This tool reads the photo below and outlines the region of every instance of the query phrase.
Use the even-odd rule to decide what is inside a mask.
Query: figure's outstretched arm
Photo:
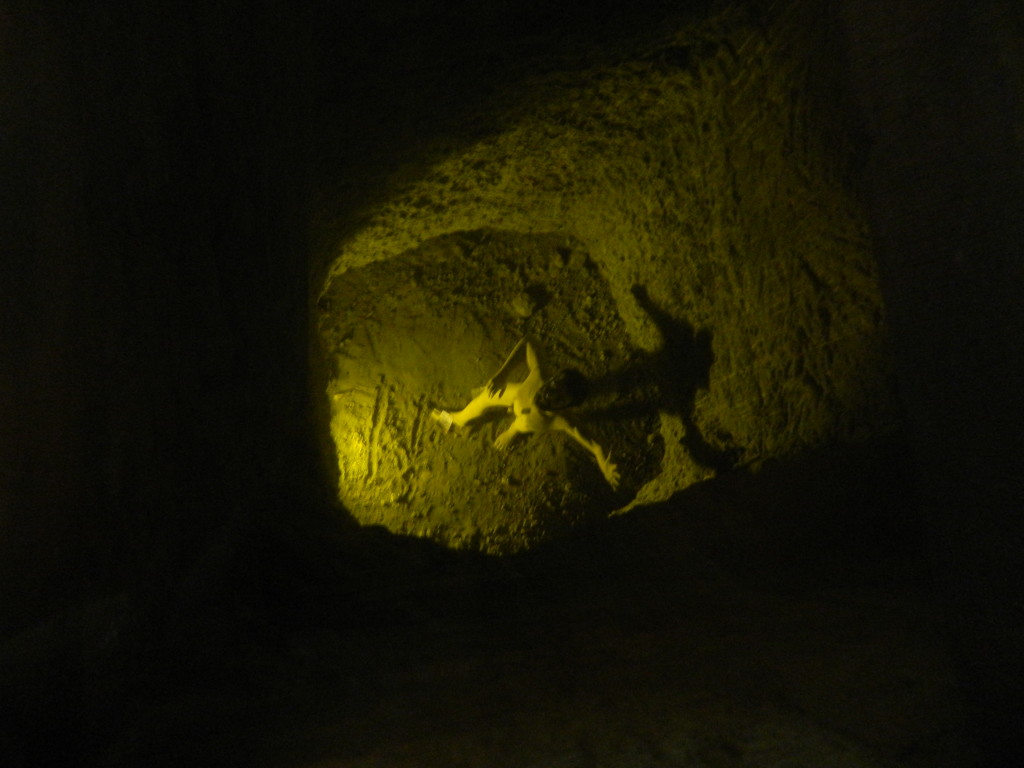
[[[524,354],[530,372],[538,369],[539,365],[535,350],[527,338],[523,337],[519,341],[500,368],[486,384],[485,389],[493,396],[500,396],[504,391],[507,385],[507,379],[509,371],[520,362]]]
[[[555,415],[550,428],[565,432],[593,455],[603,475],[614,491],[618,488],[620,477],[616,464],[611,461],[610,457],[598,443],[585,437],[577,428],[572,425],[563,417]]]

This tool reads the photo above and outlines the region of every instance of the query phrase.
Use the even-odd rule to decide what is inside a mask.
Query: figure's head
[[[540,409],[548,411],[555,411],[579,405],[586,399],[588,392],[587,380],[580,372],[574,369],[565,369],[543,383],[536,395],[535,402]]]

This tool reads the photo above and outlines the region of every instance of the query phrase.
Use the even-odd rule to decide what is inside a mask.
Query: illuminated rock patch
[[[492,134],[425,145],[422,167],[406,167],[358,219],[342,228],[322,293],[320,322],[326,357],[340,362],[330,389],[340,461],[339,497],[361,519],[463,546],[495,551],[526,544],[589,517],[660,500],[727,469],[755,471],[766,462],[829,443],[868,439],[892,430],[900,419],[891,383],[884,312],[865,220],[846,181],[857,156],[829,99],[829,52],[795,48],[785,21],[764,29],[736,10],[719,16],[623,52],[615,62],[537,77],[506,97]],[[586,414],[611,445],[639,445],[623,498],[606,498],[595,471],[584,495],[550,483],[529,502],[519,484],[530,472],[490,465],[489,429],[436,446],[453,454],[439,483],[467,494],[474,483],[482,489],[479,504],[435,494],[413,510],[409,505],[425,480],[412,484],[414,459],[398,461],[388,419],[402,419],[409,440],[428,441],[426,428],[392,403],[460,407],[494,370],[522,331],[558,307],[549,269],[560,246],[586,256],[587,268],[572,273],[601,279],[570,302],[575,317],[561,346],[553,324],[541,346],[597,376],[620,397],[603,403],[604,415]],[[530,455],[560,478],[587,478],[586,454],[579,472],[561,469],[560,447],[545,439],[529,446]],[[392,301],[391,320],[359,320],[353,298],[367,296],[382,310]],[[346,360],[375,372],[347,396]],[[375,370],[388,357],[419,360],[398,376]],[[654,422],[628,434],[617,430],[636,412]],[[528,233],[555,233],[569,245],[527,243]],[[425,340],[412,343],[406,318],[412,306],[423,314],[414,329]],[[350,427],[344,419],[379,424],[378,431]],[[635,401],[621,400],[621,390],[646,392]],[[429,520],[447,505],[445,526]],[[526,449],[520,445],[507,459],[511,468]],[[370,334],[387,347],[367,352]]]
[[[624,504],[660,470],[661,449],[656,402],[650,390],[651,380],[633,371],[638,358],[597,267],[579,243],[561,235],[526,236],[494,231],[478,231],[437,238],[398,258],[355,269],[336,278],[320,303],[329,310],[323,328],[335,366],[330,392],[333,435],[339,456],[339,499],[364,524],[383,524],[393,531],[427,536],[453,546],[496,552],[515,551]],[[560,433],[519,438],[506,452],[493,448],[494,437],[510,422],[507,415],[485,420],[477,427],[447,434],[427,416],[433,406],[457,411],[496,370],[519,338],[527,334],[539,347],[545,372],[575,366],[593,382],[594,394],[583,406],[569,410],[565,416],[611,452],[623,475],[622,487],[614,494],[587,453]]]

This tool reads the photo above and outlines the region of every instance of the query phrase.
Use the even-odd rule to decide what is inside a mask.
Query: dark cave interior
[[[3,251],[0,272],[0,749],[6,765],[476,765],[685,766],[818,765],[939,766],[1024,764],[1019,736],[1022,624],[1020,553],[1024,483],[1017,426],[1024,421],[1021,376],[1024,166],[1024,14],[1009,0],[878,3],[856,0],[619,3],[608,0],[310,3],[299,9],[278,0],[185,5],[145,0],[69,10],[60,2],[0,5]],[[637,39],[735,7],[764,26],[797,5],[835,45],[836,105],[857,159],[847,183],[866,209],[891,339],[903,422],[899,430],[859,441],[818,444],[754,468],[724,471],[626,515],[593,521],[526,552],[499,558],[358,524],[336,504],[312,317],[331,249],[405,173],[496,131],[493,106],[527,78],[612,62]],[[668,48],[671,67],[692,67],[702,47]]]

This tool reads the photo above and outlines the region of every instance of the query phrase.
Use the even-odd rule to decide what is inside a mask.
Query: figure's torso
[[[516,418],[514,424],[520,432],[536,432],[545,431],[550,421],[550,415],[538,408],[535,402],[535,397],[543,383],[539,371],[535,369],[520,385],[513,400],[512,409]]]

